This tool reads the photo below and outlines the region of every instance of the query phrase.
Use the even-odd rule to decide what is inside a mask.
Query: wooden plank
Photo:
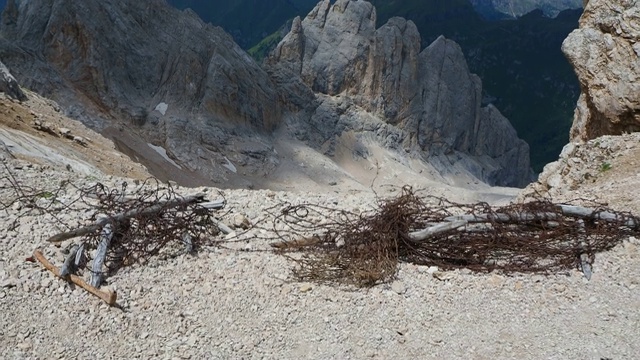
[[[103,228],[101,235],[101,240],[97,248],[95,257],[93,261],[91,277],[90,281],[90,285],[97,288],[101,285],[102,281],[102,270],[106,257],[108,248],[110,244],[113,237],[113,232],[111,224],[106,224]]]
[[[51,271],[54,275],[68,280],[84,289],[90,293],[98,297],[104,301],[109,305],[112,306],[116,304],[117,297],[117,293],[115,291],[107,290],[101,290],[94,287],[86,283],[83,279],[78,276],[71,274],[66,277],[62,277],[59,270],[44,257],[40,250],[35,250],[33,255],[35,259],[39,261],[47,270]]]

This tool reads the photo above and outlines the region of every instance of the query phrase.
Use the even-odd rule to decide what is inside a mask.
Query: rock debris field
[[[261,251],[267,245],[258,241],[239,241],[226,248],[212,247],[202,249],[195,255],[156,256],[147,262],[126,267],[107,279],[107,287],[117,291],[119,307],[110,307],[87,292],[55,277],[38,263],[26,261],[37,247],[55,264],[60,267],[71,239],[57,248],[45,240],[57,231],[53,220],[45,216],[24,216],[12,222],[25,208],[15,204],[1,213],[0,235],[0,359],[49,358],[66,359],[99,358],[316,359],[408,358],[511,359],[631,359],[640,357],[637,335],[640,331],[639,239],[631,237],[608,253],[597,254],[590,282],[577,270],[551,275],[530,275],[478,274],[465,270],[445,271],[432,267],[401,264],[396,281],[364,290],[297,282],[292,275],[293,263],[282,255]],[[312,203],[358,211],[368,210],[376,203],[373,192],[332,193],[277,192],[262,190],[177,189],[182,196],[202,192],[211,200],[224,195],[227,202],[221,214],[223,222],[233,225],[237,217],[254,222],[265,221],[264,210],[282,203]],[[125,179],[110,176],[88,177],[12,159],[4,172],[9,171],[25,185],[40,189],[55,187],[61,180],[70,179],[79,187],[99,182],[116,189]],[[59,220],[75,226],[86,223],[89,209],[61,212]],[[255,229],[241,235],[243,240],[266,236],[266,230]],[[2,201],[12,196],[5,190]]]

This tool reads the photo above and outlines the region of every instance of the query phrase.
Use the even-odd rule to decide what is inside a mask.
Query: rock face
[[[3,64],[5,63],[0,62],[0,91],[4,92],[8,97],[22,101],[28,100],[23,91],[20,88],[17,81],[9,71],[9,69]]]
[[[519,139],[508,121],[494,108],[481,108],[481,81],[477,76],[470,73],[460,47],[454,42],[441,37],[420,52],[420,36],[413,22],[398,18],[393,18],[376,30],[376,10],[369,2],[354,0],[339,0],[332,6],[328,0],[324,0],[317,5],[304,20],[295,19],[291,31],[280,43],[266,63],[272,73],[285,72],[296,75],[314,92],[332,96],[347,95],[356,105],[398,127],[403,133],[398,140],[405,151],[417,151],[427,158],[447,158],[443,163],[460,161],[468,163],[467,168],[480,178],[492,184],[516,186],[526,185],[531,179],[528,144]]]
[[[609,134],[613,135],[640,130],[640,8],[637,1],[623,0],[590,0],[586,6],[580,22],[580,28],[571,33],[563,44],[563,50],[573,66],[580,80],[582,92],[577,105],[571,136],[572,141],[585,141],[603,135]]]
[[[46,62],[65,85],[82,94],[97,108],[110,111],[115,115],[135,118],[139,122],[147,121],[145,114],[153,112],[159,103],[164,102],[172,109],[178,107],[190,112],[203,113],[210,117],[216,117],[263,128],[274,127],[281,115],[278,109],[278,98],[268,77],[222,30],[205,24],[192,12],[181,13],[160,0],[142,2],[49,0],[29,1],[9,1],[3,14],[2,35],[16,46],[33,53],[36,59]],[[15,56],[8,59],[28,81],[25,85],[41,88],[34,73],[23,66],[16,64],[19,59]]]
[[[98,129],[113,126],[114,122],[126,124],[131,127],[127,135],[135,132],[143,137],[142,144],[149,142],[163,147],[189,171],[203,173],[204,177],[199,183],[220,179],[225,141],[232,132],[247,133],[269,131],[278,125],[282,116],[280,97],[268,75],[221,29],[204,23],[191,11],[180,11],[168,6],[164,0],[136,1],[105,0],[100,1],[45,0],[27,1],[13,0],[8,2],[2,17],[0,54],[24,85],[57,101],[72,116]],[[126,137],[110,133],[110,137],[119,137],[120,149],[126,152],[134,145],[123,142]],[[129,154],[137,158],[141,154]]]
[[[547,165],[537,181],[526,187],[519,197],[523,199],[527,196],[545,195],[556,201],[563,198],[567,199],[592,199],[599,203],[607,203],[616,198],[623,204],[628,204],[637,199],[634,192],[627,189],[635,188],[640,179],[636,160],[640,154],[640,132],[615,136],[607,135],[581,143],[570,143],[565,146],[558,160]],[[620,209],[636,213],[639,209],[636,203],[634,208],[621,206]]]
[[[470,73],[459,45],[442,37],[420,52],[420,36],[413,22],[395,17],[376,30],[376,9],[368,2],[355,0],[321,1],[304,20],[298,18],[265,67],[261,68],[220,29],[205,24],[192,12],[174,10],[162,0],[136,1],[11,0],[3,13],[0,31],[0,56],[15,72],[21,83],[57,101],[67,112],[114,139],[120,150],[135,158],[145,158],[151,150],[167,158],[167,166],[153,171],[185,171],[202,180],[189,185],[211,181],[239,186],[247,173],[264,178],[274,173],[282,157],[275,149],[274,129],[304,141],[331,156],[342,141],[373,137],[388,149],[417,158],[434,165],[440,173],[464,173],[493,185],[524,186],[531,180],[527,144],[518,139],[509,122],[493,107],[481,108],[481,81]],[[368,150],[358,145],[354,152],[364,157]]]

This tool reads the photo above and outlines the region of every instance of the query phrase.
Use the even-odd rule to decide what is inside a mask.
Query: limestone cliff
[[[563,44],[563,50],[574,68],[580,80],[582,93],[579,99],[570,138],[575,141],[585,141],[603,135],[639,131],[640,127],[640,7],[637,1],[623,0],[590,0],[586,5],[585,10],[580,20],[580,28],[571,33]]]
[[[169,160],[154,172],[187,172],[195,184],[211,182],[249,187],[248,177],[265,179],[279,172],[280,161],[295,161],[276,148],[294,137],[333,157],[339,142],[373,138],[404,161],[406,155],[432,165],[438,173],[466,174],[493,185],[523,186],[531,180],[527,146],[515,133],[508,121],[493,107],[480,108],[481,81],[470,73],[459,45],[442,37],[421,52],[419,34],[413,22],[395,17],[376,30],[376,10],[368,1],[339,0],[332,6],[329,0],[321,1],[304,20],[296,18],[290,31],[263,70],[222,30],[203,23],[192,11],[176,11],[161,0],[135,1],[109,0],[10,0],[3,14],[0,30],[0,58],[8,64],[22,84],[57,101],[65,111],[114,139],[120,150],[143,162],[150,150],[159,152]],[[360,155],[368,153],[358,145],[355,150]]]
[[[169,111],[182,110],[265,128],[273,127],[279,120],[278,98],[268,77],[233,41],[222,29],[205,24],[192,12],[180,12],[170,7],[163,0],[135,1],[104,0],[100,1],[45,0],[32,1],[10,0],[4,12],[2,20],[2,37],[22,51],[5,52],[4,58],[24,80],[24,85],[48,94],[60,91],[60,86],[82,94],[90,104],[104,112],[142,122],[162,102],[168,104]]]
[[[342,93],[363,109],[375,114],[389,124],[397,126],[405,134],[400,140],[405,151],[421,151],[425,157],[448,157],[447,161],[476,163],[467,167],[478,177],[493,184],[517,186],[526,185],[531,179],[528,144],[518,138],[508,121],[495,109],[481,109],[481,81],[477,76],[470,73],[460,47],[454,42],[441,37],[424,50],[420,51],[420,36],[414,23],[401,18],[393,18],[376,30],[376,9],[367,1],[339,0],[332,6],[329,0],[323,0],[303,19],[295,19],[291,30],[265,62],[273,74],[282,71],[298,76],[313,92],[334,96]]]
[[[282,103],[274,85],[269,77],[223,30],[204,23],[192,11],[180,11],[168,6],[164,0],[135,1],[11,0],[3,12],[0,42],[0,58],[9,66],[23,85],[57,101],[68,114],[114,138],[120,149],[135,158],[146,158],[134,149],[133,142],[152,143],[166,149],[171,157],[183,165],[182,171],[191,172],[196,184],[225,180],[225,145],[233,132],[249,135],[253,132],[264,133],[277,127],[282,117]]]

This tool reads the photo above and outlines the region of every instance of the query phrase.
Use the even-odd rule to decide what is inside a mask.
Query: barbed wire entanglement
[[[378,201],[376,208],[370,212],[358,214],[311,204],[285,206],[276,217],[276,221],[285,223],[288,230],[277,232],[278,242],[273,246],[295,262],[294,274],[299,280],[362,286],[371,286],[392,280],[395,276],[399,262],[438,267],[445,270],[464,268],[479,272],[498,270],[508,273],[550,273],[590,266],[596,253],[609,250],[629,236],[639,232],[640,220],[630,214],[601,207],[594,209],[555,204],[545,198],[536,198],[524,203],[494,208],[485,203],[469,204],[457,204],[441,198],[420,195],[409,187],[404,187],[397,197]]]
[[[53,243],[75,238],[81,249],[75,261],[88,270],[88,264],[77,260],[92,250],[108,249],[104,265],[110,271],[147,259],[164,251],[178,253],[213,245],[239,251],[274,251],[294,261],[294,275],[299,280],[325,283],[370,286],[394,280],[400,262],[439,267],[443,270],[464,268],[479,272],[557,273],[578,267],[588,276],[596,253],[609,250],[630,236],[640,233],[640,218],[596,204],[589,208],[555,203],[541,196],[533,197],[526,202],[493,208],[486,203],[459,204],[437,197],[426,195],[407,186],[399,189],[398,195],[386,199],[378,198],[373,208],[365,211],[350,211],[336,207],[309,203],[298,204],[284,203],[265,209],[253,225],[235,232],[218,221],[224,215],[210,211],[224,207],[225,200],[205,206],[203,195],[181,196],[171,186],[152,179],[132,185],[124,181],[112,188],[96,182],[87,187],[80,187],[64,180],[48,191],[25,186],[2,162],[6,171],[0,178],[0,211],[14,214],[10,227],[20,226],[20,217],[43,213],[58,233],[47,239]],[[83,219],[70,220],[64,213],[83,214]],[[105,268],[95,265],[96,254],[93,259],[92,276]],[[237,246],[249,242],[257,246]],[[19,202],[21,211],[13,211]],[[225,236],[218,236],[221,229]]]
[[[0,212],[13,214],[10,227],[17,227],[22,217],[37,216],[43,222],[49,222],[53,230],[58,232],[46,240],[55,243],[77,237],[75,243],[81,245],[81,253],[76,256],[82,268],[91,272],[103,271],[89,268],[92,264],[86,260],[88,254],[105,242],[106,256],[104,262],[108,272],[114,272],[125,266],[145,261],[163,251],[168,253],[191,252],[203,246],[215,244],[214,237],[219,233],[218,220],[204,202],[204,195],[180,196],[170,184],[165,184],[153,178],[134,183],[124,181],[111,188],[99,182],[83,187],[78,186],[69,181],[62,181],[45,190],[28,186],[13,173],[3,161],[3,171],[0,177]],[[65,213],[80,215],[83,219],[70,219]],[[214,208],[221,209],[225,203],[223,198],[218,204],[212,204]]]
[[[112,236],[109,246],[109,270],[116,270],[121,266],[146,260],[163,250],[174,251],[194,251],[206,244],[211,244],[211,239],[219,233],[217,223],[211,211],[201,206],[202,196],[184,197],[176,193],[172,187],[161,183],[155,179],[148,179],[134,191],[128,191],[126,183],[119,189],[110,189],[101,184],[97,184],[85,192],[96,197],[94,217],[90,220],[97,221],[101,218],[111,225]],[[103,240],[104,232],[94,231],[84,235],[82,242],[89,244],[89,248],[95,248]]]

